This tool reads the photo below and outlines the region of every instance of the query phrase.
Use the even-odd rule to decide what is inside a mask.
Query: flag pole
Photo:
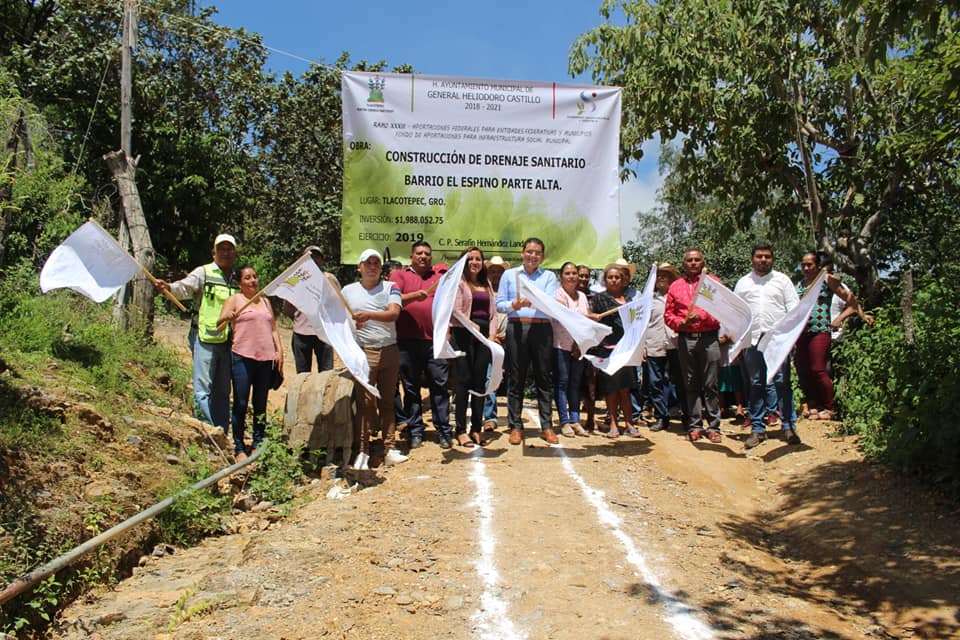
[[[169,290],[165,289],[161,291],[162,295],[174,304],[177,308],[183,312],[187,312],[187,309]],[[154,276],[145,268],[141,267],[142,271],[155,287],[159,283],[158,279]]]
[[[326,278],[336,291],[341,301],[348,312],[352,316],[354,312],[343,294],[339,283],[335,277],[329,272],[324,272]]]
[[[597,315],[598,318],[601,319],[613,315],[619,311],[622,304],[612,308],[608,310]]]
[[[240,309],[235,312],[234,317],[235,318],[247,308],[256,302],[260,299],[266,287],[265,287],[259,291],[244,304]],[[225,320],[217,324],[217,331],[221,331],[229,324],[230,320]]]

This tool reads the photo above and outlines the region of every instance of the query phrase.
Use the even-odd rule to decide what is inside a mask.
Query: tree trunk
[[[123,211],[135,258],[145,271],[152,272],[154,267],[155,255],[135,180],[136,163],[121,151],[115,151],[104,156],[116,183],[121,197]],[[128,326],[141,331],[148,336],[152,334],[154,313],[154,290],[152,284],[144,274],[140,273],[133,280],[132,294],[129,298],[126,319]]]
[[[10,177],[0,185],[0,269],[5,268],[6,244],[9,229],[15,209],[11,204],[13,197],[13,180],[18,161],[17,155],[20,140],[24,139],[24,145],[27,152],[27,166],[32,165],[32,147],[29,141],[29,134],[26,125],[24,110],[20,110],[18,119],[14,125],[10,136],[4,145],[3,164],[9,156],[9,163]]]
[[[902,280],[901,308],[902,318],[902,325],[905,343],[909,346],[913,346],[915,342],[915,327],[912,307],[914,298],[914,284],[911,270],[907,270],[903,275]]]

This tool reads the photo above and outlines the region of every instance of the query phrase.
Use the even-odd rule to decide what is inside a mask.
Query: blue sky
[[[268,63],[272,70],[300,75],[309,64],[297,58],[331,64],[346,50],[352,61],[386,61],[389,66],[408,63],[419,73],[503,79],[590,83],[590,78],[571,78],[568,72],[568,50],[578,35],[602,23],[599,0],[491,0],[479,3],[414,0],[403,2],[375,0],[353,3],[310,0],[221,0],[217,2],[202,0],[197,4],[218,9],[214,22],[262,34],[264,45],[298,57],[273,52]],[[639,178],[621,186],[621,227],[630,239],[636,212],[652,207],[661,181],[657,171],[656,144],[647,143],[643,162],[636,166]]]

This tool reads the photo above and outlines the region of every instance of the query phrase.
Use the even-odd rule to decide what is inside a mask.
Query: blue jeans
[[[655,418],[660,422],[669,421],[670,397],[671,388],[668,369],[669,363],[667,356],[648,356],[644,364],[644,374],[648,384],[651,402],[653,406]]]
[[[231,374],[231,352],[229,343],[207,344],[194,337],[192,349],[193,355],[193,367],[192,378],[195,410],[199,419],[210,424],[221,427],[227,433],[230,423],[230,409],[229,405]]]
[[[743,361],[749,380],[748,405],[752,432],[764,434],[767,428],[764,419],[770,408],[772,386],[775,399],[773,410],[780,409],[782,425],[783,430],[796,430],[796,417],[790,377],[789,358],[784,362],[774,379],[772,385],[766,385],[767,370],[763,355],[756,347],[749,347],[743,351]]]
[[[483,415],[484,421],[497,420],[497,396],[495,392],[485,396]]]
[[[560,425],[572,424],[580,422],[579,408],[580,404],[580,387],[586,361],[578,358],[573,358],[570,351],[554,348],[554,370],[556,374],[556,379],[554,383],[554,397],[558,413]]]
[[[421,376],[426,370],[429,386],[433,424],[440,437],[451,438],[452,430],[449,424],[449,398],[447,389],[448,375],[448,360],[433,358],[432,341],[428,340],[409,339],[397,341],[400,354],[400,379],[403,389],[403,413],[397,416],[397,422],[406,422],[410,437],[423,437],[426,428],[422,413],[421,386]]]
[[[253,424],[253,448],[256,449],[265,436],[267,399],[270,388],[271,371],[273,367],[273,361],[261,361],[232,354],[233,404],[233,426],[232,431],[235,453],[245,452],[244,439],[245,419],[252,392]]]
[[[483,421],[497,421],[497,395],[495,390],[493,393],[487,395],[484,400],[483,415]],[[492,363],[487,372],[487,380],[489,381],[490,377],[492,374]]]

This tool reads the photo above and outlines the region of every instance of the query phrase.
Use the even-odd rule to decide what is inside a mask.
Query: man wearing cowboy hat
[[[679,378],[679,366],[675,372],[671,372],[671,352],[676,359],[677,335],[664,321],[664,312],[667,293],[672,283],[682,277],[679,271],[668,262],[658,263],[655,288],[651,306],[650,320],[645,335],[645,345],[643,369],[656,422],[649,427],[651,431],[669,430],[671,387],[677,388],[682,399],[682,382]]]

